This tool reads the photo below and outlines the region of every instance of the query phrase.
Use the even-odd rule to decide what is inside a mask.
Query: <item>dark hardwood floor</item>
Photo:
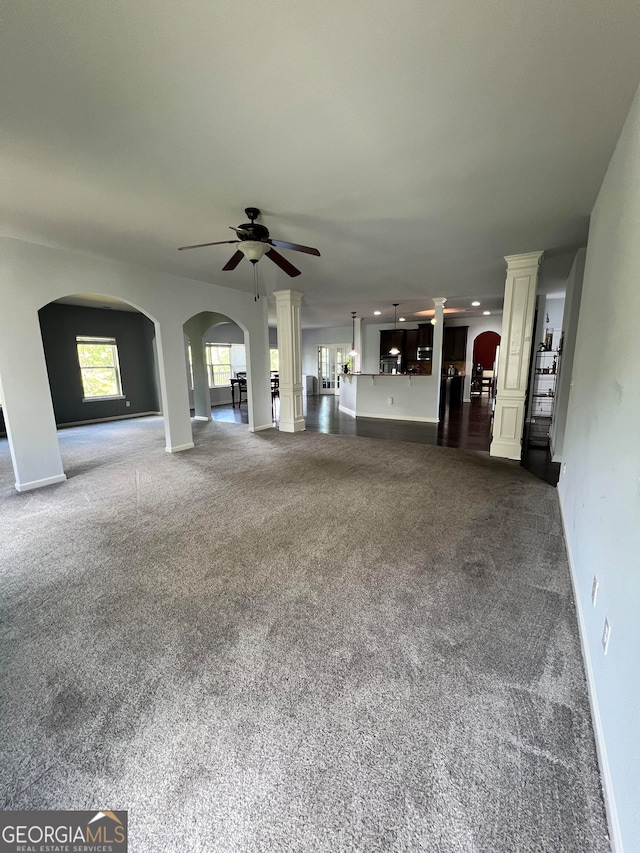
[[[339,398],[331,394],[304,398],[304,414],[306,429],[323,433],[403,441],[411,443],[421,443],[488,452],[491,439],[492,416],[489,398],[483,395],[472,398],[471,403],[463,403],[461,407],[445,409],[440,424],[433,424],[366,418],[354,418],[339,411]],[[522,464],[535,475],[555,486],[558,479],[560,466],[545,459],[549,452],[539,448],[525,448]],[[247,405],[243,402],[240,406],[217,406],[212,408],[212,418],[218,421],[248,423]],[[274,426],[277,426],[278,410],[278,399],[274,411]]]

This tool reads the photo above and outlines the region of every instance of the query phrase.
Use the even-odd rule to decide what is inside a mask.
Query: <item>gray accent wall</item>
[[[98,309],[55,303],[50,303],[38,312],[55,417],[57,425],[126,416],[158,411],[159,405],[153,343],[155,336],[154,324],[144,315],[136,312]],[[83,392],[75,339],[77,335],[113,337],[117,343],[124,399],[83,402]]]
[[[637,331],[640,314],[640,90],[633,104],[601,188],[591,219],[565,433],[559,495],[579,614],[614,852],[634,853],[640,850],[640,457],[639,425],[640,421],[640,336]],[[607,653],[602,646],[605,618],[611,629]],[[594,575],[600,585],[594,605],[591,595]]]

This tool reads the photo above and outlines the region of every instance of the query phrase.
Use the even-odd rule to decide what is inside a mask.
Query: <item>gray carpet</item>
[[[68,482],[22,495],[15,493],[5,440],[0,443],[3,729],[0,803],[6,808],[129,809],[132,853],[176,851],[316,851],[320,852],[441,851],[448,853],[594,853],[609,850],[572,595],[554,490],[513,463],[490,459],[487,454],[405,443],[314,434],[247,433],[243,426],[196,423],[194,451],[167,455],[159,417],[60,431],[59,435]]]

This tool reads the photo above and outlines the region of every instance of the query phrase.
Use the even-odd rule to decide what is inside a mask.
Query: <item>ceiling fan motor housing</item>
[[[265,242],[269,239],[269,230],[264,225],[256,223],[252,221],[238,226],[237,230],[238,236],[241,241],[250,240]]]

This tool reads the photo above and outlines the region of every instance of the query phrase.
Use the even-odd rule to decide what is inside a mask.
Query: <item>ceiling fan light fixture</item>
[[[267,244],[260,241],[245,240],[238,243],[238,250],[253,264],[257,263],[271,247]]]

